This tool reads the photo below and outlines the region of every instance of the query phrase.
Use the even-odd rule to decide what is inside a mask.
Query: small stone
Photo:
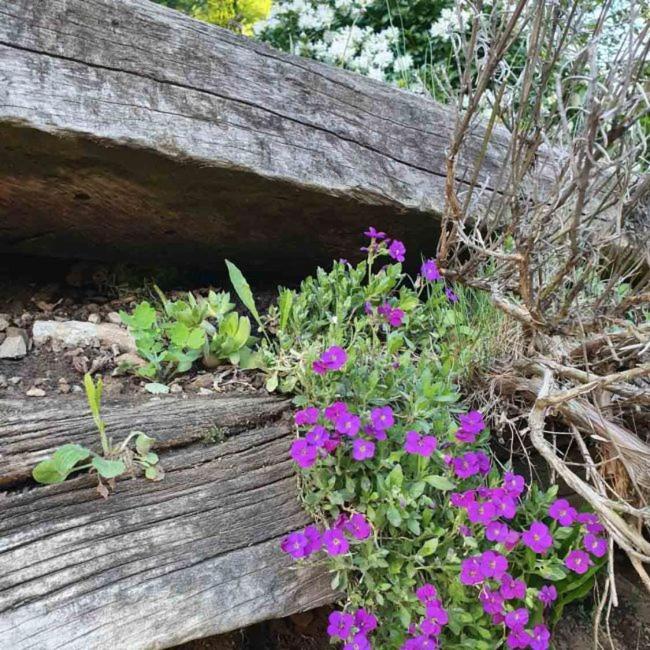
[[[74,384],[71,389],[73,393],[79,393],[83,392],[83,390],[81,386]]]
[[[184,392],[183,391],[183,389],[182,385],[178,384],[172,384],[170,387],[170,392],[175,394]]]
[[[9,378],[9,383],[15,386],[22,382],[22,377],[18,376],[14,376],[14,377]]]
[[[37,387],[49,383],[49,378],[45,378],[41,377],[42,378],[35,378],[33,384]]]
[[[106,318],[109,323],[120,325],[122,322],[120,315],[116,312],[111,312],[107,314]]]
[[[124,352],[136,352],[135,341],[126,329],[115,324],[109,323],[96,324],[82,321],[69,321],[63,322],[38,320],[34,323],[33,330],[34,343],[38,346],[52,340],[61,340],[66,348],[97,346],[102,345],[110,349],[114,343]]]
[[[214,377],[210,372],[205,374],[199,375],[191,382],[192,387],[197,389],[208,388],[212,388],[214,381]]]
[[[91,323],[97,325],[101,323],[101,318],[99,314],[97,313],[91,313],[88,317],[87,321]]]
[[[0,332],[4,331],[9,327],[10,323],[10,318],[8,314],[4,313],[0,313]]]
[[[145,360],[144,360],[136,354],[127,352],[116,357],[115,361],[118,367],[124,365],[128,366],[141,367],[147,364]]]
[[[9,327],[7,330],[7,336],[0,346],[0,359],[21,359],[27,355],[27,347],[28,339],[27,334],[23,329]]]
[[[43,389],[33,387],[26,391],[26,395],[30,397],[43,397],[47,394],[46,393]]]
[[[198,392],[199,395],[204,396],[212,395],[214,394],[213,391],[207,388],[200,388]]]

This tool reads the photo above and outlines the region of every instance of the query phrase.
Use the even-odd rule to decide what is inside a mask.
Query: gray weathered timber
[[[0,245],[4,251],[94,257],[172,260],[214,268],[218,257],[228,255],[264,269],[298,270],[358,252],[360,229],[371,222],[419,249],[434,244],[445,185],[444,154],[454,122],[449,110],[432,101],[338,69],[283,53],[144,0],[0,0]],[[496,132],[486,150],[479,181],[489,197],[507,139]],[[467,164],[481,154],[481,133],[477,133],[463,153],[458,169],[459,180],[469,176]]]
[[[133,650],[168,647],[190,639],[229,631],[264,619],[279,617],[332,601],[327,572],[314,566],[297,570],[277,546],[283,535],[307,522],[297,499],[295,475],[287,454],[291,436],[284,402],[266,397],[219,397],[106,403],[105,414],[109,432],[117,439],[134,427],[156,435],[166,478],[156,484],[140,478],[119,480],[114,494],[104,501],[97,496],[91,476],[80,476],[57,486],[37,487],[25,479],[26,463],[41,458],[46,450],[67,440],[96,445],[91,419],[80,397],[53,401],[43,404],[0,401],[1,474],[12,477],[9,490],[0,501],[0,637],[3,647],[24,650],[127,648]],[[215,444],[202,442],[206,434],[223,440]]]

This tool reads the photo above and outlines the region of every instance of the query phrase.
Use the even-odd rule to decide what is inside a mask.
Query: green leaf
[[[167,329],[167,334],[171,342],[175,345],[182,348],[186,346],[190,331],[187,325],[179,321],[175,321],[172,326]]]
[[[279,327],[281,331],[286,329],[292,308],[294,296],[294,292],[289,289],[281,289],[278,300],[279,314]]]
[[[67,444],[56,450],[51,458],[40,462],[33,470],[32,473],[33,479],[42,484],[54,484],[63,482],[74,469],[78,462],[87,459],[90,455],[90,451],[82,446],[74,444]]]
[[[439,542],[438,538],[434,538],[426,541],[421,548],[418,554],[422,557],[426,557],[433,554],[437,550]]]
[[[103,381],[100,375],[97,380],[97,383],[95,384],[90,374],[86,373],[84,376],[84,384],[87,400],[92,414],[96,422],[96,424],[100,417],[101,400],[103,389]]]
[[[108,479],[114,478],[123,474],[126,470],[124,463],[120,460],[109,460],[95,456],[92,461],[92,465],[103,478]]]
[[[276,372],[269,376],[266,382],[265,386],[267,391],[271,393],[275,391],[278,385],[278,373]]]
[[[402,518],[399,512],[396,507],[392,506],[387,510],[386,515],[389,521],[393,526],[398,527],[402,524]]]
[[[401,465],[397,464],[391,471],[387,476],[386,483],[388,487],[396,487],[398,488],[402,486],[404,477],[403,472]]]
[[[163,469],[156,465],[151,465],[145,469],[145,477],[150,480],[155,481],[160,481],[164,476]]]
[[[148,383],[143,387],[146,391],[152,394],[166,394],[170,392],[170,388],[164,384],[155,382],[150,382],[152,383]]]
[[[136,329],[148,329],[152,327],[156,320],[156,310],[147,301],[143,301],[138,305],[130,316],[126,316],[123,311],[121,314],[122,320],[130,327]]]
[[[437,489],[443,491],[448,491],[454,489],[455,485],[447,478],[442,476],[436,475],[425,477],[425,481]]]
[[[135,446],[138,453],[142,456],[146,456],[149,452],[155,441],[153,438],[141,432],[137,436],[135,442]]]
[[[242,302],[249,310],[260,327],[261,329],[263,326],[259,314],[257,310],[252,292],[250,286],[241,272],[234,264],[227,260],[226,259],[226,264],[231,282],[238,296]]]

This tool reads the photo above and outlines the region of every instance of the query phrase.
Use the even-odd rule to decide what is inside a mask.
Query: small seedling
[[[58,448],[51,457],[39,463],[32,472],[33,478],[38,482],[44,484],[60,484],[73,472],[88,470],[97,474],[98,483],[97,490],[104,498],[108,497],[109,489],[114,487],[114,479],[129,472],[134,477],[137,466],[142,469],[146,478],[153,480],[162,480],[164,471],[158,464],[159,458],[151,449],[155,440],[140,431],[132,431],[121,444],[114,446],[112,440],[106,435],[106,428],[100,412],[103,383],[101,377],[95,383],[89,374],[85,374],[84,381],[87,399],[100,440],[102,449],[101,455],[79,444],[67,444]],[[128,444],[134,439],[134,449]]]

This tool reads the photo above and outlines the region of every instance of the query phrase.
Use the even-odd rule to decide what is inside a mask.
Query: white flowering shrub
[[[461,16],[450,8],[453,2],[448,0],[278,0],[273,5],[268,18],[254,26],[257,37],[279,49],[343,67],[378,80],[395,83],[401,87],[422,91],[427,88],[432,62],[451,63],[450,33],[458,29]]]

